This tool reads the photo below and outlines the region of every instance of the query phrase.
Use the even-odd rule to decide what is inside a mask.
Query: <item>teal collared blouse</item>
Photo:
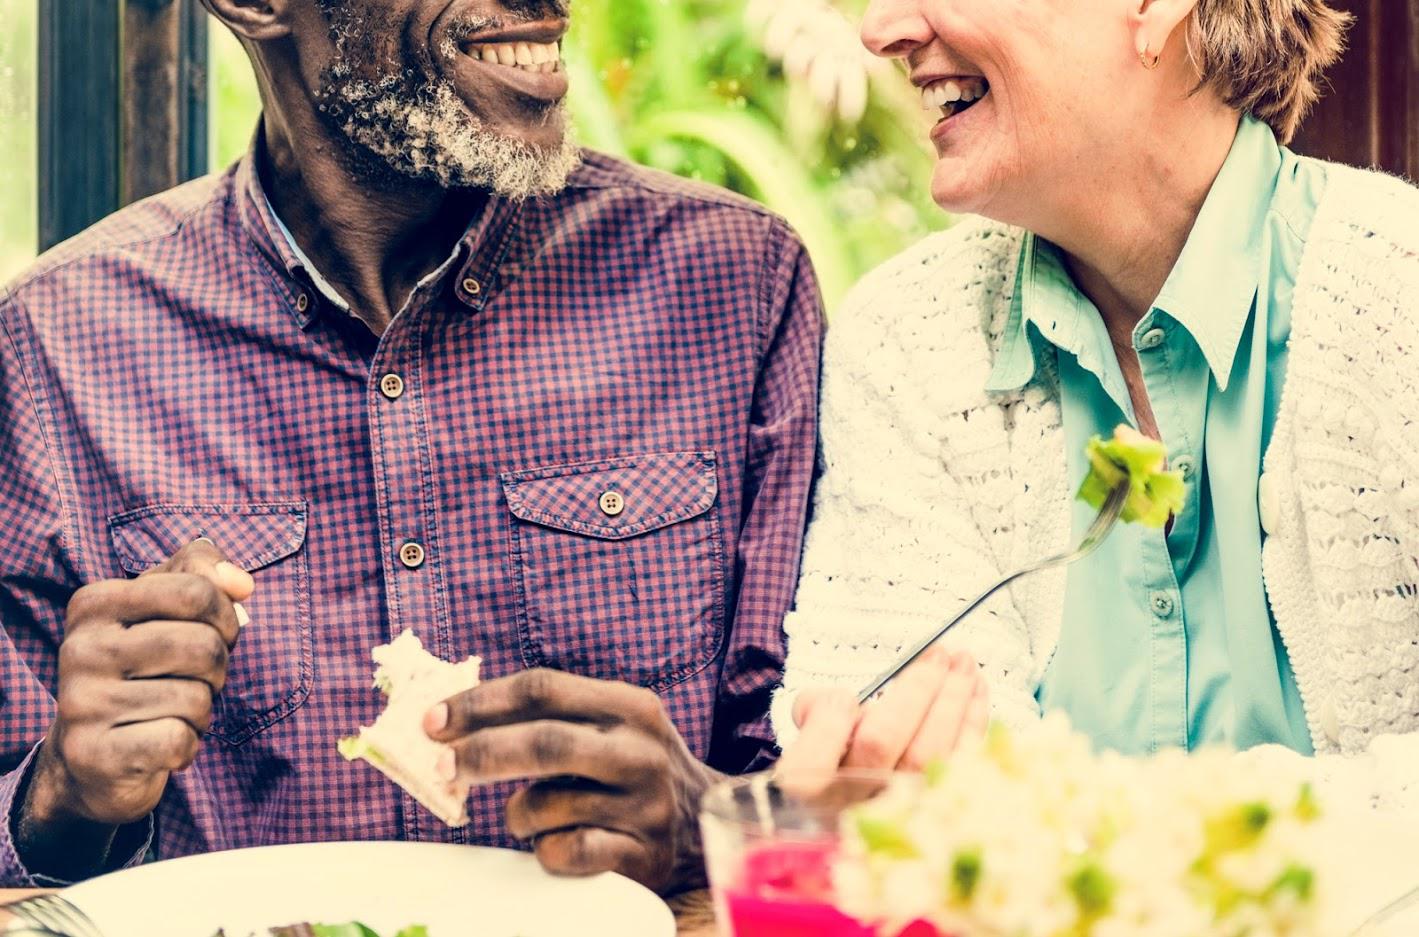
[[[1325,182],[1324,166],[1281,147],[1267,126],[1247,116],[1161,294],[1132,332],[1150,402],[1173,464],[1189,480],[1188,502],[1168,533],[1132,525],[1119,528],[1096,554],[1068,570],[1061,639],[1036,694],[1044,709],[1062,709],[1101,746],[1134,753],[1220,742],[1239,748],[1277,742],[1309,755],[1311,741],[1289,658],[1271,615],[1262,577],[1257,489],[1262,459],[1275,423],[1286,366],[1293,289],[1299,261]],[[1003,392],[1026,385],[1044,354],[1056,357],[1070,478],[1083,479],[1085,441],[1094,434],[1108,435],[1120,421],[1136,425],[1132,404],[1105,326],[1095,307],[1073,284],[1058,247],[1029,235],[1022,253],[1014,307],[988,389]],[[1094,512],[1077,503],[1073,520],[1076,535]]]

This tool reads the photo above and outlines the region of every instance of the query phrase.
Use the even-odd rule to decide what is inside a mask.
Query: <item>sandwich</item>
[[[361,727],[355,736],[341,739],[337,747],[346,760],[364,759],[411,795],[414,799],[452,828],[468,824],[466,808],[467,790],[439,779],[438,760],[447,747],[429,738],[423,727],[423,716],[435,704],[478,685],[481,657],[470,657],[459,663],[449,663],[431,655],[412,631],[405,631],[388,644],[374,648],[371,655],[377,665],[373,684],[388,698],[385,708],[372,726]]]

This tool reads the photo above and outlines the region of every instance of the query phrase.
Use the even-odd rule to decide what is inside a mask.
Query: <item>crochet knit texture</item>
[[[930,238],[876,270],[854,289],[834,318],[825,354],[822,423],[824,462],[795,610],[785,620],[789,643],[785,683],[773,705],[780,742],[792,740],[792,697],[800,687],[825,684],[859,688],[910,644],[1007,571],[1068,546],[1074,479],[1066,478],[1057,376],[1047,358],[1031,384],[1017,392],[990,395],[983,391],[1010,306],[1022,234],[999,224],[971,220]],[[1295,286],[1289,366],[1275,430],[1257,487],[1264,530],[1263,575],[1276,623],[1290,654],[1317,754],[1368,754],[1345,765],[1324,757],[1316,767],[1335,776],[1362,770],[1376,802],[1393,806],[1419,792],[1419,681],[1419,204],[1419,191],[1389,176],[1332,165]],[[1030,576],[996,596],[944,639],[977,655],[990,686],[994,719],[1017,724],[1039,716],[1034,694],[1059,638],[1066,571]],[[1372,740],[1387,734],[1412,734],[1373,746]]]

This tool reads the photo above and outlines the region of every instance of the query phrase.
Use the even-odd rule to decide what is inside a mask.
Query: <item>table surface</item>
[[[675,913],[679,937],[716,937],[717,933],[711,901],[708,892],[697,891],[671,898],[668,903]],[[33,890],[0,889],[0,905],[42,892]],[[0,925],[4,924],[10,917],[0,910]]]

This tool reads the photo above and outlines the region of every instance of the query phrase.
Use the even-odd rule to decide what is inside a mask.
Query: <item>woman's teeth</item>
[[[467,48],[467,55],[487,63],[519,68],[528,71],[547,73],[556,72],[560,66],[560,49],[557,43],[539,44],[521,42],[517,43],[486,44],[472,45]]]
[[[942,108],[948,116],[965,109],[986,95],[989,90],[989,83],[982,77],[947,79],[931,83],[921,88],[923,110]]]

